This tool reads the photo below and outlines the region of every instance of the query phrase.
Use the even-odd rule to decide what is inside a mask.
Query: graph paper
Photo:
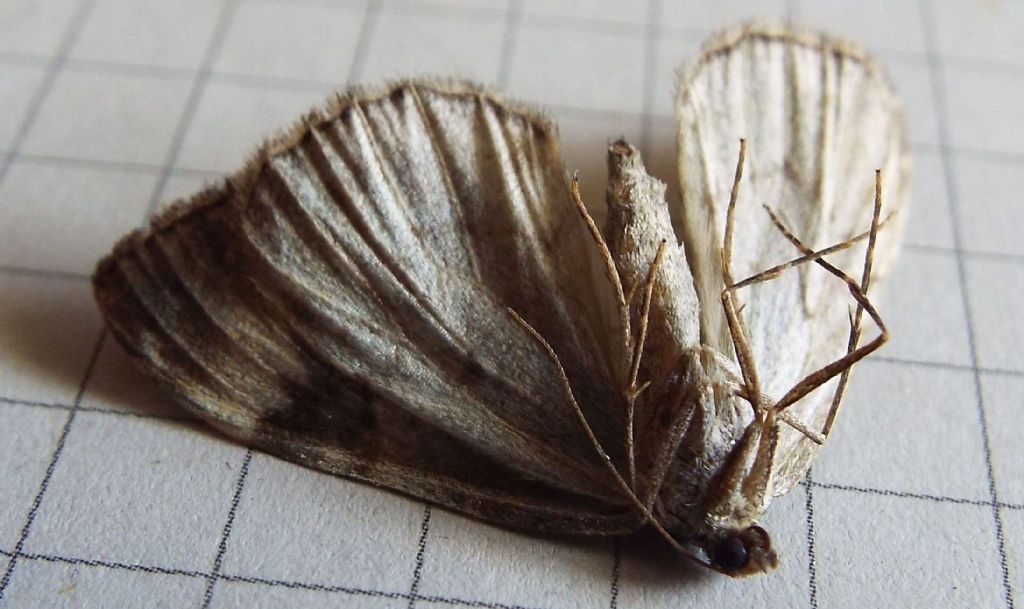
[[[1019,431],[1024,399],[1024,314],[1024,2],[1006,0],[708,1],[436,0],[0,0],[0,607],[477,607],[506,609],[668,607],[1012,607],[1024,588],[1024,451]],[[514,533],[361,484],[311,471],[234,444],[187,417],[137,373],[101,324],[87,278],[96,260],[154,209],[235,169],[261,136],[291,121],[341,86],[425,73],[469,77],[545,107],[559,124],[567,166],[579,170],[588,202],[603,200],[605,144],[622,135],[639,145],[653,173],[675,188],[674,72],[710,32],[739,19],[796,19],[858,40],[878,56],[907,103],[915,161],[912,209],[904,251],[882,308],[895,339],[879,355],[860,365],[835,434],[803,484],[775,502],[765,521],[783,558],[777,572],[740,582],[688,567],[655,538],[572,540]]]

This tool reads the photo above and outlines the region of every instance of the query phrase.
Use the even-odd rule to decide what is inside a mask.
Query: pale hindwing
[[[771,206],[795,234],[813,249],[834,245],[870,228],[876,168],[882,170],[884,193],[883,216],[901,209],[907,197],[909,164],[902,110],[879,70],[863,54],[844,43],[778,29],[752,28],[730,32],[711,42],[700,59],[682,74],[677,102],[685,243],[700,303],[703,342],[726,355],[734,353],[720,298],[724,286],[720,257],[726,214],[741,137],[747,139],[747,156],[737,209],[733,253],[733,271],[736,282],[800,254],[772,224],[762,205]],[[855,304],[843,283],[815,265],[805,265],[772,281],[739,292],[762,385],[762,391],[777,400],[803,376],[845,353],[851,307]],[[774,494],[782,494],[803,476],[817,446],[784,424],[774,471]],[[903,214],[897,215],[880,233],[870,294],[876,299],[895,253]],[[788,410],[813,429],[820,429],[828,410],[834,385],[830,382]],[[859,281],[865,252],[862,245],[827,258]],[[867,322],[866,337],[874,334],[873,326]]]
[[[358,477],[497,522],[541,530],[611,533],[638,526],[635,512],[584,434],[555,364],[543,347],[507,310],[511,307],[555,349],[590,425],[619,467],[623,468],[622,329],[617,322],[616,295],[599,250],[573,202],[552,127],[537,115],[502,103],[470,85],[403,82],[376,96],[348,95],[263,148],[251,164],[229,182],[169,211],[150,230],[129,236],[96,270],[96,296],[118,340],[194,411],[239,439],[317,469]]]

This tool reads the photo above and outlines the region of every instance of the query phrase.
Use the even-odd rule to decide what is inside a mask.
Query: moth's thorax
[[[766,506],[768,494],[753,492],[761,475],[769,473],[757,459],[760,439],[766,428],[746,399],[737,395],[739,374],[731,360],[709,347],[702,346],[687,351],[680,362],[681,372],[675,381],[686,398],[674,412],[673,423],[679,427],[679,433],[655,502],[655,518],[675,537],[714,567],[733,575],[746,575],[774,568],[777,560],[767,533],[756,525]]]
[[[670,427],[668,446],[638,447],[641,470],[657,472],[647,483],[649,491],[658,493],[655,509],[661,523],[688,540],[717,544],[729,535],[744,530],[760,516],[762,506],[743,505],[742,482],[727,474],[727,470],[745,470],[744,464],[734,464],[742,446],[756,440],[749,432],[754,413],[749,403],[736,395],[740,382],[733,359],[701,344],[698,301],[682,248],[678,246],[665,199],[665,185],[647,174],[637,149],[621,141],[609,146],[608,216],[605,231],[609,249],[626,294],[633,344],[641,344],[636,335],[645,328],[636,381],[645,387],[635,406],[636,425],[641,431],[648,426]]]

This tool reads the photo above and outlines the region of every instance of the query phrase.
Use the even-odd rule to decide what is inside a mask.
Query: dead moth
[[[608,222],[599,230],[563,169],[554,127],[537,113],[466,82],[404,81],[379,91],[350,90],[261,148],[239,173],[156,216],[148,229],[127,235],[99,265],[93,279],[97,301],[111,330],[132,357],[193,412],[242,442],[312,468],[377,484],[494,523],[528,530],[587,535],[624,535],[650,525],[686,556],[734,577],[766,571],[778,564],[767,533],[756,524],[771,500],[798,483],[831,427],[852,365],[884,342],[886,329],[867,296],[895,258],[897,221],[882,229],[879,168],[886,187],[886,217],[899,210],[907,197],[907,145],[899,105],[871,60],[852,46],[822,36],[766,27],[748,27],[718,36],[682,75],[678,100],[683,239],[678,245],[661,183],[647,174],[636,149],[621,140],[609,146]]]

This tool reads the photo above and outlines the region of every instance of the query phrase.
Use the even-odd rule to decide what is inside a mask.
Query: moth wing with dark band
[[[509,309],[526,321],[555,351],[584,414],[613,461],[623,467],[622,347],[616,295],[601,253],[573,201],[552,127],[535,113],[501,101],[467,83],[402,82],[375,96],[351,92],[267,145],[233,178],[169,209],[147,229],[128,236],[99,265],[94,277],[96,298],[113,333],[132,356],[195,413],[242,442],[317,469],[362,479],[502,524],[562,532],[616,533],[638,527],[640,519],[585,435],[566,392],[559,367]]]

